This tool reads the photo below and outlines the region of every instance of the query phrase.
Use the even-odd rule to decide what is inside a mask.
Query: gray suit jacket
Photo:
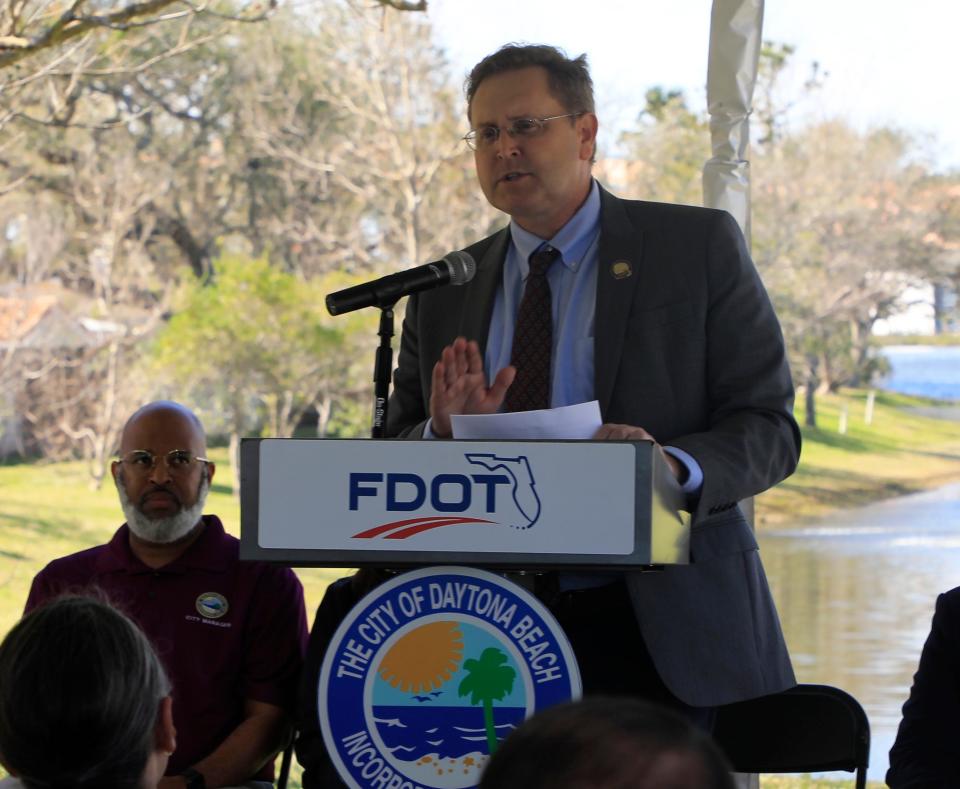
[[[800,433],[792,414],[793,390],[780,327],[735,221],[725,212],[687,206],[620,200],[601,189],[601,226],[595,330],[595,393],[605,422],[642,426],[661,442],[684,450],[696,459],[705,473],[701,494],[692,507],[691,564],[653,573],[629,573],[627,581],[640,629],[663,681],[678,698],[694,706],[714,706],[778,691],[796,683],[753,533],[736,502],[766,490],[793,472],[799,459]],[[492,307],[510,237],[506,228],[466,249],[478,262],[477,274],[468,285],[425,292],[409,298],[389,409],[388,435],[420,435],[428,413],[432,368],[443,348],[459,334],[485,345]]]

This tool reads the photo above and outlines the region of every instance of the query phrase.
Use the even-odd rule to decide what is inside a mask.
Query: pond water
[[[876,383],[880,388],[898,392],[947,400],[960,400],[960,346],[887,346],[881,351],[892,366],[891,374]]]
[[[930,624],[937,594],[960,584],[960,484],[841,513],[802,526],[759,535],[761,550],[799,681],[835,685],[848,691],[862,703],[870,719],[872,740],[869,779],[882,781],[888,765],[888,754]],[[960,416],[960,347],[893,346],[882,349],[892,366],[892,373],[877,386],[894,391],[954,401],[944,415]]]
[[[930,623],[937,594],[960,584],[960,484],[941,489],[883,502],[797,528],[760,535],[761,552],[799,681],[839,686],[856,697],[865,708],[871,724],[872,739],[869,778],[882,781],[888,763],[887,758]]]

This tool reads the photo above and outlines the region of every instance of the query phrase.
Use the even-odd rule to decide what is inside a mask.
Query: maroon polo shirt
[[[178,746],[169,763],[167,775],[178,774],[213,752],[242,721],[244,702],[249,699],[279,706],[293,714],[298,677],[308,636],[302,586],[292,570],[259,562],[239,562],[239,540],[225,533],[219,518],[207,514],[203,533],[178,560],[155,570],[142,563],[130,549],[126,523],[116,533],[109,543],[52,561],[34,578],[26,606],[27,612],[62,593],[77,593],[95,587],[103,590],[114,605],[137,622],[149,638],[166,669],[173,686],[173,714]],[[270,764],[257,777],[269,780],[273,775]]]

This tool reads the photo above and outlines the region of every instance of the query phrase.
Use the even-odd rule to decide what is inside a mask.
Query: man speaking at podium
[[[754,536],[736,502],[761,492],[791,474],[797,464],[801,437],[792,415],[793,389],[778,322],[733,218],[718,210],[621,200],[603,190],[591,175],[598,124],[585,57],[570,60],[551,46],[507,46],[477,64],[467,82],[468,112],[478,180],[489,202],[512,217],[508,227],[466,249],[478,266],[469,284],[412,294],[407,306],[387,425],[388,435],[449,437],[451,415],[555,407],[598,400],[604,422],[596,439],[655,440],[687,496],[692,517],[691,564],[647,573],[548,576],[541,594],[569,637],[581,669],[584,693],[638,695],[676,708],[709,729],[715,706],[786,689],[795,681]],[[317,676],[326,645],[342,617],[378,574],[363,571],[331,586],[316,616],[301,687],[299,756],[305,789],[341,785],[323,748],[316,715]]]
[[[652,572],[585,576],[561,574],[545,598],[570,638],[583,674],[584,692],[641,695],[680,709],[709,728],[715,706],[782,690],[796,682],[752,532],[736,502],[761,492],[793,473],[799,458],[800,434],[792,415],[793,389],[779,324],[734,220],[726,212],[694,207],[622,200],[606,192],[591,176],[598,124],[585,56],[570,60],[553,47],[508,45],[478,63],[467,80],[469,131],[479,183],[489,203],[512,217],[508,227],[465,249],[478,263],[471,283],[412,295],[407,306],[387,426],[389,435],[449,437],[451,415],[557,407],[598,399],[604,423],[595,439],[655,440],[686,495],[692,515],[691,564]]]

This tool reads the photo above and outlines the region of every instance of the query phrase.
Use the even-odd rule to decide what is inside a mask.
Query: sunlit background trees
[[[196,8],[184,4],[116,5],[110,13],[138,12],[108,26],[82,22],[83,14],[105,19],[105,8],[5,0],[0,30],[0,454],[33,457],[84,457],[100,480],[123,418],[138,402],[165,395],[191,402],[214,431],[235,443],[241,435],[362,435],[367,431],[376,315],[331,319],[322,307],[324,293],[379,274],[429,261],[482,236],[503,220],[485,202],[475,183],[470,155],[458,138],[467,130],[462,93],[417,4],[384,2],[377,7],[336,0],[283,7],[242,3]],[[938,284],[948,293],[960,287],[960,176],[931,173],[920,143],[894,127],[857,131],[841,118],[790,128],[782,111],[793,100],[815,101],[820,74],[814,69],[803,97],[782,95],[777,76],[793,55],[788,46],[769,44],[764,51],[752,154],[754,256],[783,321],[795,377],[807,396],[807,420],[816,420],[816,392],[868,383],[877,370],[871,327],[900,308],[906,286]],[[597,173],[602,182],[626,197],[699,203],[701,163],[709,156],[706,122],[676,89],[654,86],[637,100],[636,121],[611,150],[600,150]]]

